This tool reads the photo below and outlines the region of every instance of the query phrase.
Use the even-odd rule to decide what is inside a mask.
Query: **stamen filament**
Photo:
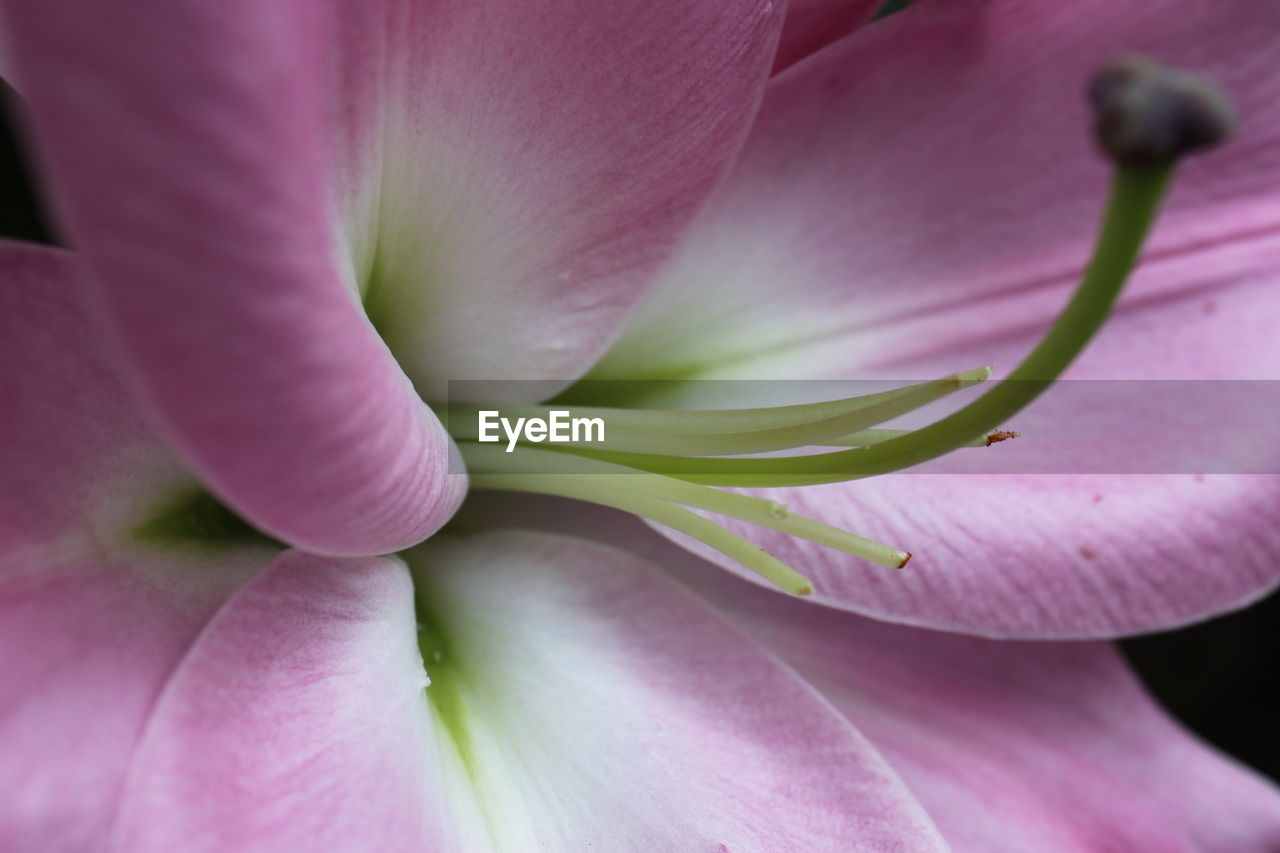
[[[861,430],[857,432],[820,442],[822,446],[863,447],[879,444],[909,434],[912,430],[902,429],[875,428]],[[989,446],[991,440],[987,435],[960,446],[975,448]]]
[[[459,447],[470,471],[472,487],[500,490],[515,482],[521,485],[520,491],[536,491],[540,484],[554,488],[553,494],[568,496],[565,491],[576,488],[570,480],[581,479],[596,485],[641,493],[660,500],[705,510],[816,543],[889,568],[901,568],[910,556],[906,552],[793,512],[780,503],[761,498],[716,489],[617,465],[552,451],[524,448],[517,454],[508,455],[493,447],[462,443]],[[507,476],[518,476],[518,481],[507,480]]]
[[[988,366],[888,391],[842,399],[802,405],[723,410],[636,410],[602,407],[571,407],[574,417],[599,417],[607,423],[606,449],[673,455],[727,455],[765,452],[814,444],[820,439],[851,432],[892,419],[956,391],[986,381],[992,370]],[[456,406],[449,409],[450,434],[461,441],[478,439],[477,407]],[[548,418],[551,411],[569,406],[505,406],[502,413],[512,418]],[[599,442],[561,442],[561,446],[582,446],[602,449]]]
[[[529,492],[575,498],[610,507],[649,519],[686,534],[721,552],[785,591],[797,595],[809,595],[814,590],[811,581],[784,563],[747,540],[689,510],[637,490],[599,482],[595,478],[561,474],[478,474],[471,477],[471,488]]]

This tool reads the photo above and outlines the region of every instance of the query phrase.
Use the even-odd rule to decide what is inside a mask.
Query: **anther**
[[[1095,112],[1095,136],[1100,147],[1119,165],[1138,167],[1165,165],[1184,155],[1215,146],[1230,136],[1236,125],[1236,114],[1229,101],[1213,83],[1197,75],[1165,66],[1141,56],[1125,56],[1107,63],[1093,76],[1089,88],[1089,96]]]
[[[985,446],[989,447],[994,444],[1013,439],[1019,437],[1019,433],[1015,431],[1005,430],[996,430],[986,436],[985,442]]]

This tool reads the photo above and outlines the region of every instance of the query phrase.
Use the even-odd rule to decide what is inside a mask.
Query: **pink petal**
[[[427,654],[428,696],[454,716],[436,730],[453,732],[455,779],[449,798],[455,814],[486,814],[488,831],[461,821],[463,848],[548,849],[843,851],[859,848],[941,849],[932,828],[859,735],[788,671],[646,563],[616,550],[557,535],[504,531],[432,540],[410,554],[425,620],[442,639],[442,654]]]
[[[0,550],[0,667],[6,675],[0,683],[0,737],[7,759],[0,763],[0,790],[6,792],[0,814],[0,846],[7,850],[84,850],[98,845],[112,822],[124,775],[150,709],[170,672],[225,594],[266,559],[258,548],[224,554],[213,560],[201,554],[80,553],[58,557],[56,549],[18,554],[6,547]]]
[[[1104,644],[998,642],[889,625],[784,598],[718,578],[700,565],[681,574],[805,677],[870,738],[918,796],[954,850],[1027,850],[1262,851],[1280,847],[1280,789],[1189,736],[1152,702],[1113,648]]]
[[[937,833],[873,749],[785,669],[632,557],[564,540],[513,534],[430,546],[414,556],[432,614],[457,622],[440,685],[452,670],[490,689],[467,696],[467,727],[503,749],[485,754],[483,797],[457,768],[445,725],[428,714],[408,573],[392,559],[337,560],[211,541],[160,546],[136,535],[137,524],[177,487],[191,487],[136,417],[98,352],[68,281],[73,255],[7,246],[0,351],[6,356],[3,461],[49,518],[28,512],[0,541],[0,736],[8,757],[0,765],[0,846],[7,850],[81,849],[106,843],[130,849],[377,847],[438,850],[456,836],[484,841],[479,804],[502,809],[495,830],[519,834],[530,808],[550,846],[576,848],[572,838],[708,838],[736,849],[847,849],[846,839],[906,839],[911,849],[938,849]],[[541,778],[529,785],[515,756],[534,759]]]
[[[165,676],[227,592],[270,556],[263,548],[157,553],[137,540],[132,531],[173,496],[193,487],[190,479],[136,413],[98,348],[75,287],[76,256],[57,250],[0,242],[0,472],[0,673],[0,739],[7,759],[0,763],[0,790],[6,792],[0,814],[0,847],[7,850],[86,849],[98,843],[112,816],[123,773],[145,716]]]
[[[150,711],[125,784],[111,841],[124,850],[217,849],[436,849],[431,839],[442,837],[437,793],[429,776],[431,753],[421,657],[417,648],[411,581],[402,564],[389,559],[337,560],[290,552],[267,566],[226,603],[183,657]]]
[[[190,476],[173,457],[129,400],[84,310],[79,258],[71,252],[0,240],[0,459],[3,483],[0,493],[0,549],[9,556],[57,543],[68,553],[83,551],[93,539],[108,539],[139,523],[193,486]]]
[[[52,563],[0,561],[0,658],[6,677],[0,688],[0,735],[7,757],[0,770],[6,805],[0,811],[0,846],[7,850],[79,850],[103,845],[130,850],[423,848],[439,832],[427,793],[430,750],[409,578],[402,565],[389,559],[325,559],[292,552],[277,559],[228,597],[241,580],[271,558],[262,548],[217,553],[117,549]]]
[[[1264,177],[1280,172],[1280,108],[1270,94],[1277,79],[1269,48],[1280,29],[1280,10],[1268,4],[1174,2],[1155,17],[1142,7],[1098,1],[1068,6],[997,1],[976,4],[921,4],[857,32],[789,73],[774,79],[742,158],[663,277],[646,309],[594,373],[600,378],[658,376],[789,378],[895,376],[923,379],[910,371],[924,360],[1042,330],[1060,307],[1086,258],[1108,186],[1107,167],[1092,149],[1083,86],[1098,63],[1122,51],[1142,51],[1209,73],[1232,94],[1244,119],[1240,134],[1225,149],[1184,165],[1148,255],[1152,263],[1133,280],[1129,298],[1139,300],[1214,286],[1273,268],[1280,255],[1280,198]],[[1230,375],[1239,375],[1257,354],[1241,352]],[[979,365],[948,360],[947,372]]]
[[[1103,638],[1176,626],[1248,604],[1280,585],[1280,477],[1273,474],[1124,474],[1186,453],[1212,460],[1216,443],[1225,453],[1275,457],[1267,410],[1274,419],[1274,396],[1264,393],[1235,410],[1178,412],[1170,403],[1187,405],[1206,393],[1125,382],[1133,400],[1112,400],[1110,408],[1071,412],[1047,398],[1010,423],[1023,434],[1007,451],[1025,460],[1026,470],[1083,471],[1078,474],[902,474],[816,488],[755,490],[797,511],[915,553],[903,573],[888,571],[822,547],[733,521],[726,524],[814,579],[816,600],[891,621],[993,636],[1051,638]],[[1235,369],[1237,350],[1255,355],[1246,375],[1280,375],[1280,355],[1272,323],[1278,296],[1269,272],[1211,292],[1132,305],[1109,324],[1072,373],[1089,377],[1195,375],[1217,378]],[[925,470],[958,471],[1000,464],[1001,447],[960,451]],[[1071,432],[1073,421],[1100,443],[1094,450],[1065,442],[1055,449],[1051,437]],[[963,351],[959,363],[981,364],[991,350]],[[737,563],[694,545],[692,549],[744,575]],[[1029,334],[1007,347],[1026,350]],[[1103,396],[1100,389],[1067,400]],[[1233,429],[1237,419],[1251,428]],[[1206,431],[1204,419],[1219,425]]]
[[[785,24],[775,58],[773,72],[776,74],[850,33],[871,19],[876,10],[884,4],[884,0],[792,0],[788,4]]]
[[[244,840],[278,849],[346,845],[388,839],[390,847],[426,843],[431,815],[423,788],[429,756],[408,747],[427,743],[410,580],[402,564],[384,559],[353,561],[290,554],[271,562],[277,549],[214,539],[160,542],[137,529],[195,486],[138,417],[96,344],[78,298],[76,257],[67,252],[0,243],[0,292],[0,468],[6,476],[0,495],[0,736],[6,758],[0,765],[0,848],[7,850],[79,850],[102,847],[112,830],[121,849],[206,849]],[[195,836],[181,834],[221,808],[235,809]],[[187,747],[200,754],[178,767],[165,766]],[[276,777],[292,765],[296,778]]]
[[[1147,262],[1136,276],[1124,306],[1069,375],[1080,378],[1268,378],[1280,374],[1280,345],[1268,320],[1280,305],[1272,280],[1280,254],[1280,198],[1256,178],[1275,170],[1277,114],[1255,34],[1280,28],[1276,11],[1249,4],[1193,7],[1158,20],[1113,5],[1090,14],[996,3],[974,8],[922,7],[879,23],[778,80],[742,170],[694,238],[685,272],[759,253],[788,262],[786,274],[754,255],[744,261],[762,272],[720,270],[728,287],[683,307],[680,319],[702,330],[692,343],[722,341],[701,376],[785,377],[894,375],[920,379],[986,363],[1016,365],[1058,310],[1086,248],[1104,189],[1103,168],[1088,148],[1078,87],[1093,62],[1126,44],[1208,70],[1226,82],[1241,103],[1246,127],[1228,149],[1185,166]],[[901,575],[817,547],[742,526],[739,530],[813,578],[821,601],[887,620],[993,636],[1104,637],[1180,625],[1253,601],[1280,582],[1280,538],[1272,520],[1280,509],[1280,484],[1274,476],[1048,477],[905,476],[770,494],[794,509],[916,553]],[[1103,413],[1074,413],[1083,424],[1110,417],[1119,439],[1100,449],[1092,471],[1125,470],[1124,460],[1165,457],[1205,434],[1200,425],[1190,434],[1138,399]],[[677,327],[654,322],[623,343],[605,366],[658,365],[646,355],[676,351]],[[1043,457],[1044,470],[1068,470],[1058,449],[1035,444],[1036,436],[1063,432],[1042,405],[1012,424],[1025,434],[1009,453]],[[1231,442],[1266,449],[1269,436],[1232,433]],[[948,129],[944,137],[916,132],[922,115]],[[963,470],[976,450],[932,470]],[[716,317],[727,318],[734,330],[716,329]],[[767,196],[752,212],[747,197]],[[1018,106],[991,114],[994,103]],[[859,73],[873,63],[880,76]]]
[[[161,8],[106,9],[90,2],[49,6],[17,0],[6,4],[8,34],[68,233],[84,255],[105,317],[147,403],[210,485],[243,514],[279,537],[327,553],[387,552],[420,540],[446,520],[459,500],[463,483],[447,474],[451,443],[370,328],[336,266],[320,146],[322,84],[302,4],[169,2]]]
[[[763,91],[784,7],[770,0],[727,0],[710,4],[662,0],[618,0],[604,9],[594,0],[566,0],[548,4],[383,0],[374,3],[333,4],[334,53],[340,68],[344,214],[352,242],[352,258],[371,316],[426,398],[443,399],[447,380],[531,378],[567,382],[580,376],[607,346],[693,214],[738,152]]]

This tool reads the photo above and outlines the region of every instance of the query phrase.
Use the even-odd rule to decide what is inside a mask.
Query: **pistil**
[[[532,492],[577,498],[634,513],[682,532],[731,557],[788,592],[805,595],[813,589],[809,580],[750,542],[691,510],[731,517],[829,547],[886,566],[902,568],[911,554],[793,513],[779,503],[712,487],[794,487],[840,482],[906,469],[962,447],[989,446],[1016,436],[998,427],[1042,394],[1075,359],[1103,324],[1136,262],[1178,160],[1183,155],[1216,144],[1232,130],[1233,114],[1223,98],[1204,80],[1139,59],[1125,58],[1102,68],[1090,88],[1099,146],[1116,164],[1109,200],[1089,263],[1073,297],[1035,349],[1004,379],[976,400],[928,426],[913,430],[881,429],[879,425],[987,378],[989,367],[878,394],[801,406],[713,411],[645,411],[576,407],[574,413],[603,418],[610,427],[605,445],[571,441],[552,450],[523,446],[514,455],[476,443],[474,410],[450,409],[450,423],[476,488]],[[736,457],[824,446],[852,447],[846,450],[755,458]],[[519,407],[520,416],[546,415],[547,407]]]

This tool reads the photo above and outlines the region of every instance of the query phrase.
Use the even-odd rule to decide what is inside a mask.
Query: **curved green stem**
[[[1157,210],[1172,170],[1171,164],[1157,168],[1119,168],[1116,173],[1107,210],[1090,264],[1070,303],[1032,353],[1007,378],[971,404],[926,427],[882,443],[853,450],[794,457],[755,459],[707,459],[575,449],[575,453],[701,483],[744,487],[822,484],[876,475],[906,468],[945,454],[994,429],[1041,394],[1077,356],[1105,320],[1133,266]]]
[[[912,430],[902,429],[871,428],[819,442],[824,446],[857,447],[865,447],[883,443],[909,434]],[[986,434],[968,442],[964,447],[984,447],[992,443]]]

